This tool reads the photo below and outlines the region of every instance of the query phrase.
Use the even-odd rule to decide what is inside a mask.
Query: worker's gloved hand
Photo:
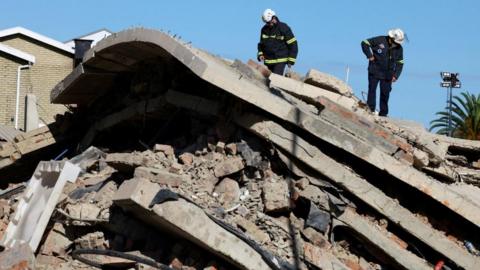
[[[374,61],[375,59],[373,56],[367,59],[370,61]]]
[[[392,82],[396,82],[397,80],[396,76],[395,78],[394,76],[392,79]]]
[[[261,55],[257,57],[258,61],[263,62],[265,59],[266,58],[262,55]]]
[[[292,72],[291,65],[289,64],[287,64],[287,68],[285,72],[285,77],[291,78],[292,74]]]

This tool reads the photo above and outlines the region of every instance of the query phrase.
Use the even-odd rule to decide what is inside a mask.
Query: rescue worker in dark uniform
[[[281,75],[283,75],[287,64],[289,68],[295,64],[298,51],[297,41],[290,28],[287,24],[280,22],[274,11],[270,9],[266,9],[262,15],[262,19],[265,23],[261,30],[260,42],[258,44],[258,53],[257,57],[258,61],[263,61],[266,66],[274,73]]]
[[[390,93],[392,89],[392,83],[397,81],[401,74],[404,64],[402,43],[404,42],[405,36],[404,32],[400,29],[393,29],[389,31],[387,36],[379,36],[364,40],[361,44],[363,52],[369,60],[368,73],[368,79],[369,83],[367,104],[372,112],[375,112],[376,102],[376,89],[378,84],[380,83],[380,107],[379,116],[388,116],[388,102]]]

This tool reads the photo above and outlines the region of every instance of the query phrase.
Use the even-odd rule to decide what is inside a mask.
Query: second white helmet
[[[397,44],[401,44],[403,43],[405,39],[405,35],[402,29],[396,28],[397,29],[392,29],[388,31],[388,36],[393,39]]]
[[[269,9],[267,9],[263,12],[262,16],[262,20],[266,23],[270,22],[272,19],[276,14],[273,10]]]

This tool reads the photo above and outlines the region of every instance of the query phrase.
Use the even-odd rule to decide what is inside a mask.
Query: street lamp
[[[446,88],[447,88],[447,95],[448,117],[448,135],[451,136],[453,135],[452,124],[452,89],[455,88],[461,88],[461,83],[458,78],[459,78],[459,73],[445,72],[440,72],[441,78],[442,78],[442,82],[440,83],[441,87]]]

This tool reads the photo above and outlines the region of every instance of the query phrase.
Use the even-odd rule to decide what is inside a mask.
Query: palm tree
[[[452,102],[452,136],[454,137],[473,140],[480,140],[480,94],[477,96],[468,92],[462,92],[460,97],[458,96],[454,96]],[[430,131],[437,129],[436,134],[450,135],[450,132],[448,124],[449,118],[448,107],[443,111],[438,112],[435,114],[439,117],[430,122]]]

